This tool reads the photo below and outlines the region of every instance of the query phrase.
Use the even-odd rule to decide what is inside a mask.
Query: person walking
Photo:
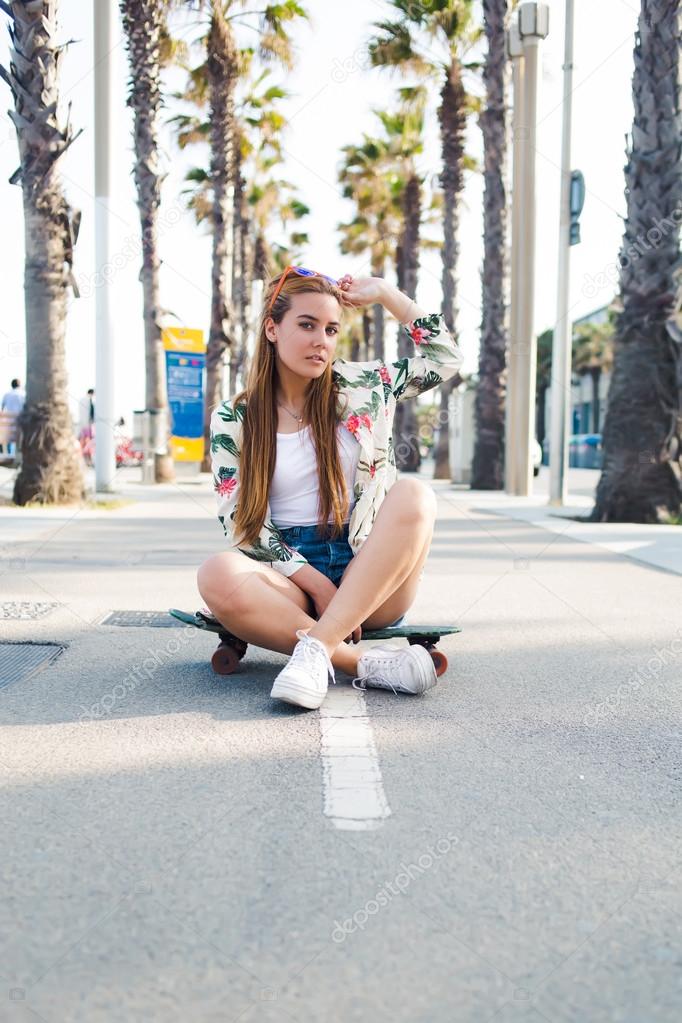
[[[413,300],[381,278],[343,276],[339,281],[303,267],[289,266],[266,285],[257,343],[245,391],[218,406],[211,417],[212,464],[219,518],[231,549],[210,556],[198,570],[198,588],[207,606],[224,627],[245,641],[292,656],[273,682],[271,697],[309,709],[319,708],[338,669],[353,676],[356,688],[374,687],[418,695],[430,689],[438,681],[430,654],[418,644],[405,649],[377,646],[361,654],[356,647],[364,630],[400,624],[414,600],[431,543],[437,505],[432,488],[415,478],[397,478],[391,432],[397,402],[428,390],[455,374],[463,359],[440,314],[426,314]],[[415,345],[414,355],[394,361],[349,362],[334,356],[344,307],[358,308],[379,303],[404,325]]]
[[[10,414],[14,419],[12,428],[9,432],[10,437],[16,435],[16,421],[24,407],[26,398],[25,393],[18,378],[13,378],[10,384],[10,390],[4,394],[0,403],[0,411]],[[7,444],[7,455],[14,455],[16,451],[16,442],[10,439]]]
[[[95,427],[95,389],[90,387],[79,403],[79,423],[78,438],[82,454],[86,464],[92,465],[94,461]]]
[[[92,436],[92,431],[95,421],[95,403],[94,405],[95,392],[94,388],[90,388],[84,397],[79,401],[79,435],[83,435],[85,430],[88,436]]]

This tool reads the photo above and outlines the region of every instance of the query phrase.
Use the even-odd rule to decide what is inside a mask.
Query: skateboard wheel
[[[439,677],[446,672],[448,665],[448,661],[446,656],[441,650],[431,649],[429,652],[433,661],[437,677]]]
[[[221,643],[212,656],[211,661],[211,665],[215,673],[221,675],[228,675],[233,673],[238,669],[240,657],[237,651],[232,647],[226,644]]]

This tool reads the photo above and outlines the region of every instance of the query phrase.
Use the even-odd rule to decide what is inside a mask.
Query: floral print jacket
[[[385,495],[397,478],[392,439],[392,428],[397,400],[416,396],[436,386],[456,373],[462,362],[460,349],[446,327],[442,315],[434,314],[415,319],[404,326],[416,346],[415,355],[387,364],[380,360],[354,363],[339,358],[334,360],[333,372],[338,381],[340,396],[347,399],[342,422],[358,441],[361,448],[354,484],[355,503],[349,523],[349,543],[356,554],[369,534]],[[218,518],[231,545],[255,560],[269,563],[284,576],[291,576],[307,562],[304,556],[286,544],[272,520],[269,504],[264,524],[256,544],[236,544],[233,524],[239,492],[241,426],[246,408],[245,403],[233,408],[229,401],[224,401],[213,413],[211,421],[211,446],[214,487],[218,500]]]

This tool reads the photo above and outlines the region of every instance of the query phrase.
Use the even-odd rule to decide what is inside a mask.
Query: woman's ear
[[[267,339],[271,342],[276,342],[276,334],[274,321],[270,316],[265,323],[265,332]]]

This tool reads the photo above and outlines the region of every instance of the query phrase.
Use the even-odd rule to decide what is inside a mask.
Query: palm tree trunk
[[[373,346],[373,359],[385,359],[384,318],[384,307],[379,303],[372,306]],[[383,257],[375,255],[372,259],[372,276],[384,278],[385,270]]]
[[[253,260],[253,279],[263,281],[268,279],[271,273],[272,259],[269,246],[262,230],[259,230],[256,236]]]
[[[466,98],[461,77],[461,67],[458,59],[453,58],[441,91],[441,102],[438,112],[440,126],[442,161],[441,183],[444,197],[442,264],[442,312],[448,329],[454,336],[456,332],[457,309],[456,300],[456,273],[459,254],[458,237],[459,209],[460,196],[464,186],[463,175],[464,146],[466,125],[465,102]],[[440,385],[440,426],[434,452],[434,479],[448,479],[450,475],[448,413],[449,397],[460,378],[457,376]]]
[[[601,367],[597,366],[590,369],[590,373],[592,384],[592,433],[599,433],[600,407],[599,385],[601,374]]]
[[[233,170],[235,131],[234,94],[238,70],[238,53],[232,30],[219,5],[214,5],[207,42],[207,63],[210,103],[210,124],[212,207],[211,216],[212,234],[211,313],[206,360],[207,382],[204,425],[205,453],[203,469],[210,472],[210,418],[222,395],[225,352],[234,346],[231,283],[232,278],[233,240],[232,224],[233,210]],[[228,391],[232,391],[233,381],[229,382]]]
[[[368,309],[363,309],[362,314],[363,345],[362,350],[362,359],[368,362],[370,355],[372,336],[372,320],[371,315]]]
[[[245,386],[250,364],[249,349],[252,335],[251,310],[252,288],[254,277],[254,267],[255,253],[251,235],[251,227],[247,211],[245,199],[241,220],[241,228],[239,242],[241,250],[242,286],[239,308],[239,313],[241,321],[241,353],[239,371],[240,388]]]
[[[243,234],[242,225],[244,206],[244,180],[242,173],[241,139],[236,128],[233,168],[233,190],[232,248],[233,252],[231,293],[235,309],[241,310],[243,305],[244,269],[242,262],[243,253],[242,238]],[[240,387],[240,369],[243,362],[243,350],[244,342],[242,315],[236,315],[234,325],[234,344],[230,349],[230,377],[234,394]]]
[[[173,461],[168,449],[168,436],[170,431],[165,362],[159,319],[159,280],[158,215],[161,199],[161,179],[158,157],[158,125],[161,103],[159,48],[165,25],[165,0],[119,0],[130,65],[130,87],[128,102],[134,113],[134,174],[141,227],[142,261],[140,276],[143,294],[143,316],[145,343],[145,407],[155,412],[152,418],[155,435],[152,440],[155,453],[155,478],[157,482],[172,480],[174,476]]]
[[[504,484],[506,363],[507,332],[505,321],[506,244],[506,197],[504,179],[506,159],[506,110],[505,99],[506,59],[505,26],[508,0],[484,0],[483,8],[488,46],[484,73],[487,101],[480,118],[484,149],[484,211],[483,216],[484,256],[482,276],[482,320],[479,359],[479,381],[475,402],[475,418],[476,430],[471,487],[475,489],[502,489]],[[544,392],[541,398],[540,414],[544,420]]]
[[[84,497],[82,462],[72,427],[67,398],[68,392],[65,356],[65,335],[68,289],[73,285],[72,260],[80,216],[72,211],[65,200],[56,163],[76,138],[69,124],[61,128],[57,120],[59,63],[63,51],[56,43],[56,0],[36,4],[14,0],[10,7],[2,6],[10,19],[11,57],[9,70],[0,67],[0,74],[12,91],[15,110],[8,112],[16,128],[21,165],[9,181],[22,184],[25,225],[25,308],[27,355],[26,403],[19,422],[22,435],[22,464],[14,485],[14,501],[21,506],[32,500],[41,503],[75,503]]]
[[[616,319],[615,358],[604,431],[604,464],[591,517],[593,521],[665,522],[680,515],[682,499],[682,333],[676,319],[680,310],[680,223],[677,213],[682,207],[682,122],[680,68],[682,33],[680,5],[676,0],[642,0],[634,54],[633,96],[635,113],[625,172],[627,209],[620,261],[620,311]]]
[[[418,177],[413,173],[407,181],[403,203],[404,215],[404,226],[402,238],[399,248],[398,287],[411,298],[416,298],[419,262],[419,241],[421,217],[421,185]],[[397,406],[394,422],[394,449],[397,467],[402,471],[411,472],[419,471],[420,457],[418,442],[418,426],[416,414],[416,398],[400,400]],[[400,324],[398,340],[398,357],[403,358],[412,356],[412,342]]]

